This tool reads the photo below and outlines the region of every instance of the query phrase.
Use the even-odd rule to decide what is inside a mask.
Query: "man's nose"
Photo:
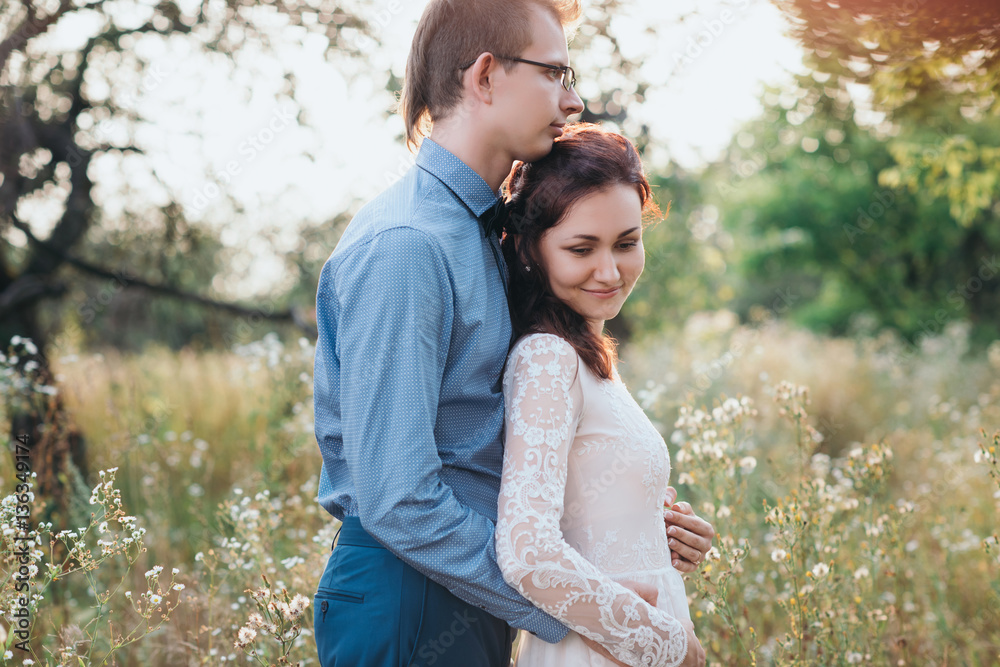
[[[584,105],[580,97],[574,87],[568,91],[563,92],[562,107],[567,116],[580,113],[584,110]]]

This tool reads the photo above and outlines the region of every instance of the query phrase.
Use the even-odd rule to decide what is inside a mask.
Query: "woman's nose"
[[[620,279],[620,272],[619,272],[616,259],[612,253],[609,252],[600,254],[599,262],[595,269],[595,278],[603,283],[610,284],[616,284]]]

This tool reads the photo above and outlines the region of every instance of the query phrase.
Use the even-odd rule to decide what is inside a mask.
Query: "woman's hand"
[[[711,548],[715,533],[713,526],[697,516],[688,502],[675,503],[677,493],[675,487],[669,487],[666,505],[670,507],[670,511],[666,513],[664,520],[673,566],[679,571],[688,573],[696,571]]]
[[[638,594],[643,600],[655,608],[658,598],[658,590],[656,586],[649,584],[631,581],[620,581],[622,585]],[[592,650],[600,654],[610,661],[614,664],[624,667],[630,667],[625,663],[623,663],[614,658],[609,651],[600,644],[581,635],[583,642]],[[689,638],[689,647],[690,645],[690,636]]]

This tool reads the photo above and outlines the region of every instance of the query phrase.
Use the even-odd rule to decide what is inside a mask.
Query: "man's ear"
[[[499,65],[499,60],[490,53],[484,51],[470,68],[466,76],[471,78],[464,85],[466,92],[472,99],[485,104],[492,104],[494,89],[494,76]]]

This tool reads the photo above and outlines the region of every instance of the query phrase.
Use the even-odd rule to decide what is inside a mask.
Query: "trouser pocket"
[[[316,592],[314,601],[315,635],[321,667],[401,667],[415,640],[422,599],[408,603],[404,585],[404,564],[386,549],[341,544],[336,547],[330,557]]]

